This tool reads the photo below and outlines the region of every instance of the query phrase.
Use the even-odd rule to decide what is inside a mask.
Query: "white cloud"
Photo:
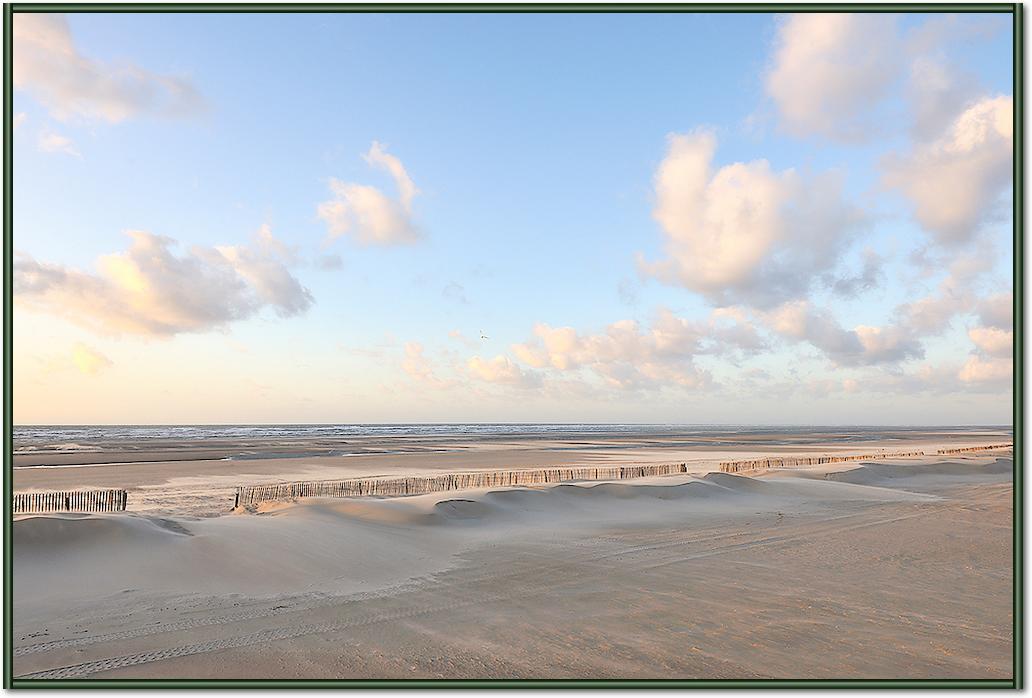
[[[393,178],[399,191],[400,202],[406,210],[410,210],[413,199],[419,192],[401,162],[397,157],[386,152],[386,148],[381,143],[374,141],[371,146],[369,152],[363,157],[370,166],[387,171]]]
[[[827,309],[814,308],[808,301],[793,301],[761,315],[770,329],[788,339],[808,342],[820,351],[836,365],[843,366],[894,363],[923,356],[923,346],[903,328],[896,326],[879,327],[859,325],[851,329],[844,328]]]
[[[77,343],[73,348],[72,353],[72,362],[80,372],[89,375],[94,375],[113,365],[113,363],[109,358],[93,348],[81,343]]]
[[[670,135],[668,152],[655,175],[656,204],[653,215],[665,233],[667,258],[653,263],[639,259],[640,270],[665,282],[680,285],[703,294],[718,306],[744,303],[762,308],[805,294],[814,279],[834,264],[864,220],[859,210],[842,201],[840,179],[828,173],[808,180],[792,170],[774,172],[766,160],[727,165],[714,172],[712,166],[717,140],[709,131]]]
[[[819,135],[839,140],[852,141],[865,137],[871,129],[870,107],[884,96],[898,74],[900,40],[897,32],[895,15],[873,13],[800,13],[785,17],[779,25],[772,65],[766,77],[766,90],[777,106],[783,126],[792,134],[800,136]]]
[[[975,327],[968,330],[968,335],[977,348],[986,354],[997,357],[1012,357],[1013,343],[1013,332],[995,327]]]
[[[81,154],[72,140],[65,136],[46,130],[39,133],[37,144],[40,151],[51,153],[62,153],[81,158]]]
[[[635,320],[624,320],[612,323],[603,332],[595,334],[581,334],[571,327],[552,327],[542,322],[534,327],[535,338],[529,342],[513,345],[512,350],[518,359],[529,366],[563,372],[575,372],[585,368],[609,386],[630,389],[669,385],[696,388],[708,383],[708,375],[693,364],[693,357],[698,352],[706,328],[676,316],[668,310],[661,308],[650,328],[642,328]]]
[[[989,384],[1003,386],[1011,382],[1013,368],[1011,359],[1002,357],[986,358],[976,355],[972,355],[959,371],[958,377],[961,382],[966,383]]]
[[[18,13],[13,20],[14,53],[13,68],[14,87],[29,91],[47,107],[53,116],[63,120],[75,117],[103,120],[114,123],[143,114],[181,116],[193,114],[204,108],[204,100],[190,82],[183,77],[156,74],[130,62],[105,64],[82,55],[75,44],[65,15],[53,13]]]
[[[512,362],[509,358],[502,355],[498,355],[491,359],[484,359],[479,356],[474,356],[468,360],[467,367],[471,375],[480,380],[491,383],[495,383],[524,388],[534,387],[540,384],[540,379],[537,375],[523,371],[518,364]]]
[[[977,313],[983,325],[998,328],[1009,329],[1013,328],[1013,295],[1010,291],[994,295],[980,300],[977,305]]]
[[[24,254],[15,259],[14,300],[23,307],[60,316],[101,332],[167,336],[188,332],[202,332],[250,317],[268,305],[283,317],[301,314],[313,303],[310,293],[287,271],[288,250],[264,227],[250,246],[194,247],[183,257],[172,252],[175,240],[143,231],[129,231],[130,247],[124,252],[102,256],[98,261],[99,273],[84,272],[59,265],[39,262]]]
[[[909,200],[917,221],[941,243],[954,244],[970,241],[982,223],[990,219],[1001,195],[1010,190],[1013,146],[1012,98],[1007,95],[981,99],[956,116],[947,132],[940,138],[930,142],[915,144],[907,154],[890,156],[883,164],[883,178],[886,185],[899,191]]]
[[[253,291],[261,303],[271,306],[282,318],[304,313],[313,302],[311,295],[290,272],[287,265],[296,263],[296,256],[292,250],[274,236],[269,225],[262,225],[251,244],[238,246],[216,246],[216,250],[223,255],[239,276]]]
[[[410,244],[419,240],[421,236],[412,219],[412,202],[418,191],[401,162],[398,158],[387,153],[383,145],[374,141],[368,153],[362,157],[372,166],[386,171],[392,176],[399,193],[399,199],[393,199],[374,186],[346,182],[333,178],[329,181],[333,198],[320,204],[317,209],[318,216],[326,222],[330,240],[349,234],[358,242],[368,245],[389,245]]]

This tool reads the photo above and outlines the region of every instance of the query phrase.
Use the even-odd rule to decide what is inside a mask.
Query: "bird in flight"
[[[480,332],[480,338],[483,340],[487,340],[490,338],[483,333],[482,329]]]

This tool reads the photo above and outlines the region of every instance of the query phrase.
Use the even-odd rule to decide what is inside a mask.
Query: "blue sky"
[[[1008,16],[542,15],[80,15],[16,16],[15,73],[16,422],[551,421],[841,423],[1004,423],[1010,420],[1010,320],[999,313],[1011,289],[1009,193],[1011,50]],[[388,217],[374,241],[361,213]],[[144,231],[135,253],[125,231]],[[868,258],[871,278],[854,280]],[[402,182],[416,190],[406,203]]]

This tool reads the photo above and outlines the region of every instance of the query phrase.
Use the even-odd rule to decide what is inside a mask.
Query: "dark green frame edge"
[[[1020,689],[1024,688],[1023,621],[1024,562],[1023,553],[1024,398],[1023,387],[1023,74],[1024,56],[1023,5],[1019,3],[972,4],[968,3],[823,3],[805,4],[787,3],[588,3],[580,4],[550,3],[396,3],[295,3],[178,3],[125,4],[5,3],[3,15],[4,87],[3,134],[4,180],[3,203],[4,215],[3,260],[4,267],[3,360],[4,393],[3,398],[4,450],[3,456],[4,626],[3,688],[27,689],[252,688],[446,688],[583,688],[700,688],[864,689],[883,688],[968,689],[989,688]],[[13,442],[13,124],[12,37],[14,12],[409,12],[447,13],[452,12],[504,13],[515,12],[564,13],[619,12],[806,12],[851,10],[889,12],[967,12],[1012,14],[1014,130],[1013,186],[1013,282],[1014,364],[1012,389],[1014,444],[1013,515],[1013,676],[1012,680],[830,679],[709,680],[705,679],[607,680],[577,679],[535,680],[403,680],[383,679],[355,680],[138,679],[52,680],[13,679],[13,550],[12,546]]]

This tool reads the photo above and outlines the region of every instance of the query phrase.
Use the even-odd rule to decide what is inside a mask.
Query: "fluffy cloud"
[[[652,214],[665,233],[667,259],[654,262],[639,261],[640,270],[667,283],[677,284],[703,294],[720,307],[740,303],[766,307],[804,294],[821,271],[833,265],[864,220],[860,212],[842,200],[838,178],[828,173],[808,180],[792,170],[775,172],[765,160],[727,165],[714,172],[712,166],[717,141],[711,132],[699,131],[671,136],[667,154],[655,175],[656,206]]]
[[[40,133],[37,141],[37,145],[40,151],[51,153],[62,153],[78,157],[82,157],[73,140],[65,136],[46,130]]]
[[[956,375],[960,382],[969,386],[978,385],[985,387],[1004,387],[1012,381],[1013,362],[1012,297],[1010,293],[997,295],[982,300],[975,304],[976,313],[984,324],[968,329],[968,335],[974,345],[975,349]]]
[[[28,90],[59,119],[78,117],[103,120],[114,123],[143,114],[178,116],[193,114],[204,108],[204,100],[190,82],[181,77],[153,73],[132,63],[106,64],[82,55],[76,47],[65,15],[51,13],[18,13],[13,20],[14,53],[13,76],[15,88]]]
[[[972,355],[959,371],[958,377],[961,382],[968,384],[986,384],[1004,386],[1012,381],[1012,359],[999,357],[988,358],[977,355]]]
[[[878,327],[859,325],[852,329],[844,328],[827,310],[815,308],[807,301],[795,301],[781,306],[762,315],[768,326],[776,333],[791,340],[808,342],[819,350],[836,365],[842,366],[893,363],[923,356],[923,349],[920,343],[901,327],[895,326]]]
[[[319,217],[326,222],[330,240],[347,234],[364,245],[394,245],[415,243],[421,236],[412,219],[412,202],[418,191],[398,157],[390,155],[380,143],[374,141],[369,151],[363,157],[370,166],[387,171],[393,179],[398,190],[398,199],[393,199],[374,186],[346,182],[333,178],[329,181],[333,198],[320,204],[317,209]]]
[[[942,137],[927,143],[916,144],[907,154],[891,156],[885,160],[883,178],[886,185],[901,192],[910,201],[916,220],[941,243],[954,244],[970,241],[980,225],[990,218],[1001,195],[1009,190],[1011,184],[1013,137],[1013,99],[1007,95],[983,99],[971,105],[956,117],[948,130]]]
[[[992,356],[1001,357],[1008,357],[1012,355],[1013,343],[1013,332],[995,327],[975,327],[968,330],[968,336],[980,351]]]
[[[791,133],[802,136],[817,134],[840,140],[856,140],[866,136],[870,128],[869,107],[883,97],[897,76],[900,44],[894,15],[872,13],[852,14],[844,13],[801,13],[788,16],[779,24],[772,65],[766,77],[766,90],[778,109],[782,125]]]
[[[94,375],[113,365],[113,362],[107,357],[98,351],[82,343],[78,343],[73,347],[72,354],[72,361],[76,368],[81,372],[88,375]]]
[[[128,231],[131,243],[127,251],[100,257],[96,274],[38,261],[23,254],[15,260],[14,279],[15,301],[23,307],[62,316],[74,322],[102,332],[165,336],[188,332],[202,332],[253,316],[266,305],[285,317],[302,313],[313,303],[310,293],[287,271],[288,250],[264,227],[250,246],[194,247],[181,257],[172,251],[175,240],[143,231]]]
[[[474,356],[468,360],[467,365],[469,372],[473,377],[486,382],[525,388],[533,387],[540,384],[540,378],[535,374],[523,371],[518,364],[512,362],[509,358],[499,354],[492,359],[484,359],[479,356]]]
[[[572,327],[555,328],[545,324],[535,325],[533,341],[512,346],[513,352],[520,361],[536,368],[547,368],[561,372],[576,371],[586,368],[608,385],[627,389],[668,385],[696,388],[708,382],[708,375],[694,366],[693,357],[699,351],[704,329],[661,308],[651,328],[644,329],[634,320],[625,320],[612,323],[602,333],[581,335]]]
[[[238,246],[219,246],[215,248],[228,262],[236,273],[252,290],[260,303],[271,307],[282,317],[297,315],[306,311],[313,301],[311,295],[290,272],[287,265],[297,262],[293,251],[273,235],[268,225],[263,225],[250,245]]]

